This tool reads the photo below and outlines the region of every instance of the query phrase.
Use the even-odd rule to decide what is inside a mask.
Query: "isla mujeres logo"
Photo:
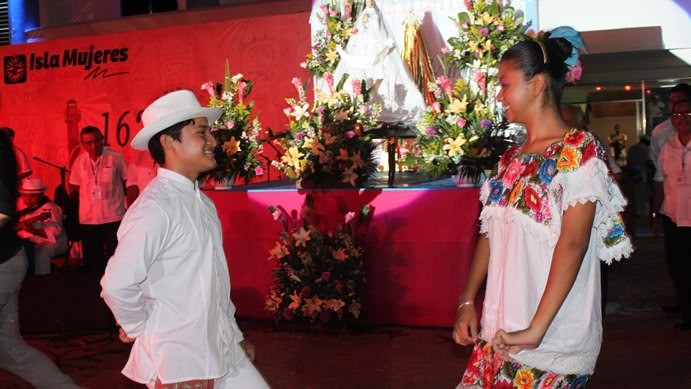
[[[17,55],[4,57],[3,64],[4,84],[14,84],[25,83],[27,80],[27,63],[26,56],[22,54]]]
[[[128,71],[112,71],[112,66],[129,60],[128,47],[105,48],[101,49],[91,45],[85,50],[78,48],[69,48],[57,53],[49,51],[39,52],[33,52],[28,55],[23,54],[4,57],[4,76],[5,84],[27,83],[28,73],[38,71],[55,70],[72,67],[81,67],[86,72],[83,80],[102,78],[106,78],[128,74]]]

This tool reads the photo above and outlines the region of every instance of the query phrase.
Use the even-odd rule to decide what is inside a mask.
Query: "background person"
[[[650,135],[643,135],[639,137],[639,142],[631,146],[628,153],[627,166],[631,177],[633,188],[633,202],[635,217],[649,217],[651,193],[652,186],[651,185],[652,179],[655,172],[655,164],[653,161],[650,146]]]
[[[676,129],[673,124],[670,117],[655,127],[652,133],[651,140],[651,153],[652,159],[658,169],[659,159],[663,147],[668,140],[676,134]],[[691,100],[691,85],[685,83],[681,83],[674,86],[670,91],[668,101],[670,111],[675,104],[679,102]],[[671,313],[676,313],[681,311],[678,301],[671,305],[664,305],[661,307],[663,311]],[[651,218],[654,219],[652,212],[659,208],[653,207],[651,210]],[[655,184],[653,184],[653,192],[654,188]]]
[[[671,120],[677,131],[663,146],[658,162],[654,185],[652,223],[654,232],[659,234],[660,226],[664,229],[665,253],[672,278],[674,282],[676,294],[682,316],[682,321],[676,324],[676,328],[683,330],[691,330],[691,259],[691,201],[691,101],[687,100],[678,102],[673,108]]]
[[[82,129],[80,136],[82,146],[86,152],[81,153],[74,162],[69,180],[73,195],[78,192],[79,206],[79,217],[84,263],[87,270],[102,274],[105,268],[107,260],[111,257],[117,245],[117,231],[125,211],[124,185],[126,177],[126,167],[122,154],[104,146],[104,140],[101,132],[97,127],[87,126]]]
[[[609,136],[609,146],[611,150],[611,155],[615,161],[618,165],[623,166],[626,164],[626,146],[627,138],[626,134],[621,132],[621,126],[618,124],[614,124],[614,133]]]
[[[245,339],[235,320],[235,307],[230,298],[231,287],[227,263],[223,248],[221,226],[214,203],[199,189],[198,177],[216,166],[214,151],[217,144],[209,128],[221,115],[221,109],[201,107],[192,91],[182,90],[164,95],[147,107],[142,116],[144,127],[132,140],[132,147],[141,150],[148,148],[154,160],[160,164],[157,177],[147,186],[128,211],[118,232],[120,243],[109,263],[101,283],[103,297],[121,327],[120,338],[125,342],[135,341],[123,372],[125,376],[150,388],[172,387],[265,389],[269,387],[251,362],[255,356],[254,346]]]
[[[673,124],[670,117],[655,127],[652,133],[651,140],[651,152],[653,161],[657,164],[662,148],[667,141],[669,139],[676,133],[676,129]],[[670,91],[668,102],[670,111],[676,103],[683,101],[691,100],[691,85],[685,83],[681,83],[674,86]]]
[[[4,132],[0,131],[0,368],[9,371],[35,387],[40,388],[73,389],[80,388],[68,376],[64,374],[43,354],[26,344],[21,336],[18,309],[18,297],[20,288],[28,267],[27,256],[15,231],[17,186],[17,162],[11,142]]]
[[[528,383],[526,387],[586,387],[593,374],[602,339],[600,296],[600,260],[608,262],[629,254],[632,248],[619,216],[625,205],[625,200],[608,172],[605,148],[588,132],[571,128],[563,122],[559,109],[566,73],[577,63],[578,52],[583,46],[579,33],[568,27],[560,27],[536,38],[518,43],[507,50],[500,61],[498,77],[501,88],[497,98],[504,108],[508,122],[524,124],[527,132],[526,143],[511,148],[502,156],[496,169],[482,187],[481,200],[484,205],[480,218],[481,232],[467,281],[460,298],[453,334],[456,343],[475,346],[459,387],[486,387],[509,386],[518,381]],[[486,280],[481,329],[479,333],[474,302],[481,284]]]
[[[41,179],[37,178],[29,178],[22,181],[19,192],[26,207],[18,212],[19,218],[17,225],[18,236],[31,242],[34,247],[34,274],[39,275],[49,274],[51,270],[51,258],[55,256],[66,252],[68,247],[66,234],[62,222],[62,211],[59,206],[50,200],[45,194],[46,188]]]

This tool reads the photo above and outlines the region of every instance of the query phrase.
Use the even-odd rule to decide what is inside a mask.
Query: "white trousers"
[[[229,374],[223,377],[216,379],[214,383],[214,389],[269,389],[269,386],[254,365],[251,362],[247,361],[242,366],[238,367],[237,374],[233,375]],[[147,384],[148,389],[152,389],[155,387],[155,383]]]

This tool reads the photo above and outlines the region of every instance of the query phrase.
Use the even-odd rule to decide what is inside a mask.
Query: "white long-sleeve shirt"
[[[167,169],[159,168],[158,176],[151,182],[127,212],[118,231],[118,247],[109,262],[101,284],[103,288],[102,296],[119,324],[130,337],[136,338],[123,374],[136,382],[151,383],[158,377],[163,384],[196,379],[214,379],[233,372],[247,360],[239,344],[243,336],[234,318],[235,308],[230,299],[230,281],[226,259],[223,251],[221,227],[214,204],[189,179]]]

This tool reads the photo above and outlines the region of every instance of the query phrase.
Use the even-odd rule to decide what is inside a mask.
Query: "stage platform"
[[[225,248],[231,273],[233,302],[237,305],[239,315],[252,318],[272,318],[264,309],[264,300],[270,289],[274,263],[268,260],[270,249],[274,247],[281,227],[272,217],[268,209],[271,205],[282,205],[287,211],[300,210],[308,192],[313,194],[315,211],[321,215],[343,215],[349,211],[358,211],[364,204],[369,204],[375,209],[363,243],[365,251],[364,259],[367,282],[364,309],[367,320],[373,324],[396,324],[426,326],[449,326],[453,324],[455,308],[469,268],[478,231],[479,193],[477,188],[457,188],[450,178],[432,181],[424,180],[415,174],[403,173],[396,176],[396,187],[388,189],[386,177],[373,178],[368,189],[322,189],[311,191],[296,189],[294,183],[287,181],[237,186],[229,190],[207,190],[207,195],[215,202],[222,224]],[[332,219],[320,227],[334,230],[341,221]]]

